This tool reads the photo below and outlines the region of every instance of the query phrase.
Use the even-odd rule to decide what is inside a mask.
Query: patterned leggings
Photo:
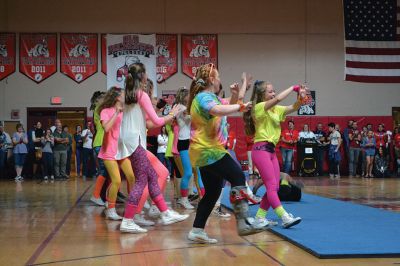
[[[139,145],[136,149],[134,153],[130,157],[136,181],[129,195],[124,217],[130,219],[137,213],[139,203],[146,185],[148,185],[149,194],[161,212],[165,211],[167,208],[162,194],[160,188],[158,184],[158,176],[156,172],[150,162],[147,156],[145,149]]]

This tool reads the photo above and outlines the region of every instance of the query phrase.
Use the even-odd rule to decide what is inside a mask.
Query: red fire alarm
[[[58,96],[53,96],[55,97],[51,97],[51,104],[54,105],[61,105],[62,103],[62,98]]]

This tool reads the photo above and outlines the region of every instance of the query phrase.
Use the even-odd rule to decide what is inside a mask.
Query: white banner
[[[128,74],[129,65],[140,62],[145,65],[148,78],[152,80],[154,85],[154,89],[153,96],[157,96],[156,62],[155,48],[156,44],[156,34],[148,35],[131,34],[117,35],[107,34],[106,38],[107,48],[107,87],[108,89],[113,86],[117,86],[121,88],[125,88],[125,78]]]

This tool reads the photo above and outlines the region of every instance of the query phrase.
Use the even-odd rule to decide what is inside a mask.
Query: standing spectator
[[[25,161],[28,150],[27,151],[28,138],[21,123],[18,123],[16,126],[17,133],[16,131],[13,135],[12,140],[14,147],[13,153],[14,155],[15,166],[16,174],[15,181],[18,182],[23,180],[23,178],[21,175]]]
[[[349,147],[350,143],[349,134],[353,127],[352,126],[354,122],[353,120],[349,120],[348,123],[347,127],[344,129],[343,134],[344,146],[346,155],[349,157]],[[339,131],[338,128],[337,131]]]
[[[8,147],[11,143],[11,141],[8,135],[4,130],[3,124],[0,123],[0,176],[5,176],[5,163],[7,159],[7,151]]]
[[[330,142],[329,151],[328,158],[329,156],[329,174],[331,179],[336,178],[340,178],[339,169],[339,163],[341,160],[341,156],[339,150],[342,141],[340,133],[336,130],[336,126],[333,122],[328,124],[330,134],[328,138]]]
[[[96,174],[94,172],[95,170],[95,164],[93,151],[92,146],[93,139],[92,126],[92,122],[89,121],[87,124],[87,128],[82,131],[83,141],[83,152],[82,156],[83,166],[83,178],[90,177],[88,176],[92,177]]]
[[[366,138],[368,137],[368,130],[367,126],[363,126],[361,134],[361,140],[362,138],[361,145],[361,161],[362,159],[361,168],[361,176],[364,177],[366,173],[366,155],[365,151],[362,146],[362,141]]]
[[[76,126],[76,131],[74,135],[75,145],[75,159],[76,173],[77,177],[80,177],[81,175],[81,166],[82,160],[83,146],[82,129],[83,128],[79,125]]]
[[[69,178],[71,170],[71,165],[72,147],[72,136],[69,132],[69,129],[67,125],[63,126],[63,132],[65,132],[68,138],[67,149],[67,155],[66,170],[66,174]]]
[[[35,148],[33,138],[34,133],[36,129],[36,124],[34,124],[32,128],[28,129],[27,134],[26,132],[28,141],[27,148],[28,152],[26,156],[25,161],[24,173],[25,177],[33,177],[34,172],[35,154]]]
[[[42,140],[45,134],[44,130],[42,129],[42,125],[39,121],[36,123],[36,127],[35,130],[31,133],[32,135],[32,140],[34,148],[33,167],[33,177],[37,176],[37,172],[38,166],[40,166],[42,175],[43,173],[42,150]]]
[[[50,176],[51,181],[54,181],[54,170],[53,157],[54,137],[53,137],[51,129],[47,129],[45,135],[42,140],[42,144],[43,148],[42,147],[43,155],[43,159],[42,157],[43,165],[43,171],[44,181],[47,181],[49,176]]]
[[[366,172],[365,176],[366,178],[371,177],[373,177],[372,173],[373,167],[373,163],[374,159],[376,142],[373,131],[371,129],[368,133],[367,137],[363,139],[362,143],[361,147],[362,146],[365,152],[366,158],[366,164],[367,162],[366,168]]]
[[[67,134],[62,129],[62,125],[60,120],[58,119],[57,118],[55,122],[56,128],[53,135],[54,135],[54,146],[53,150],[54,158],[54,171],[56,178],[69,178],[66,174],[67,152],[67,147],[69,139],[68,138]]]
[[[289,121],[288,124],[288,129],[283,130],[281,136],[281,145],[280,149],[282,155],[283,169],[285,173],[290,174],[290,173],[292,166],[293,156],[295,147],[299,137],[299,132],[295,129],[294,128],[294,121]]]
[[[316,139],[316,138],[315,134],[311,131],[310,132],[309,126],[308,124],[304,124],[303,129],[304,130],[299,133],[299,138],[300,142],[301,142],[307,139]]]
[[[317,171],[317,176],[323,175],[323,167],[325,155],[326,141],[326,134],[323,130],[323,126],[322,123],[318,123],[317,126],[317,127],[314,133],[317,141],[318,142],[317,153],[317,167],[318,173]]]
[[[373,131],[373,125],[370,123],[368,123],[367,126],[367,130],[369,131]]]
[[[394,135],[393,139],[394,145],[394,152],[395,158],[394,169],[396,174],[400,177],[400,131],[399,127],[395,127],[393,136]]]
[[[388,140],[388,136],[384,128],[384,126],[383,124],[379,124],[378,126],[378,130],[376,133],[375,131],[376,149],[377,150],[380,148],[378,147],[382,147],[385,149],[385,153],[386,153],[386,149]]]
[[[157,157],[160,161],[162,163],[166,166],[171,176],[171,164],[170,162],[165,156],[166,151],[168,142],[168,135],[166,131],[166,127],[162,125],[160,134],[157,137],[158,146],[157,151]]]
[[[361,149],[361,145],[362,137],[361,132],[358,130],[357,125],[358,127],[357,122],[354,121],[352,125],[352,130],[349,131],[349,137],[348,135],[349,141],[349,177],[353,177],[357,175],[357,168]]]

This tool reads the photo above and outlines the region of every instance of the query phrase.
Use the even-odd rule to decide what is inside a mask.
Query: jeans
[[[54,153],[47,152],[43,152],[43,159],[42,157],[43,165],[43,176],[53,176],[54,170],[54,166],[53,159],[54,161],[53,154]]]
[[[165,157],[165,153],[157,153],[157,157],[161,163],[165,165],[168,170],[170,175],[172,175],[172,171],[171,164],[170,160]]]
[[[323,169],[325,154],[325,148],[323,147],[317,147],[317,163],[318,173],[319,175],[323,175]]]
[[[359,158],[361,149],[360,148],[356,148],[350,147],[349,150],[349,175],[353,176],[356,175]]]
[[[6,156],[7,156],[7,152],[6,152],[0,148],[0,170],[4,168],[5,164]]]
[[[83,176],[89,177],[93,177],[95,174],[95,167],[94,154],[92,149],[87,148],[83,148],[82,158],[83,164]]]
[[[69,177],[71,170],[71,160],[72,152],[72,148],[68,148],[67,153],[66,171],[66,173]]]
[[[281,146],[281,150],[283,165],[283,169],[285,173],[290,174],[291,168],[292,167],[293,153],[294,150],[293,149],[289,149],[283,148]]]
[[[81,148],[77,148],[76,151],[76,158],[75,162],[76,168],[76,175],[79,176],[81,175],[81,171],[82,155],[83,149]]]
[[[94,147],[94,150],[98,164],[98,175],[102,175],[104,177],[108,177],[108,173],[105,166],[103,159],[102,159],[98,157],[101,147],[102,146],[97,146],[99,147]]]

